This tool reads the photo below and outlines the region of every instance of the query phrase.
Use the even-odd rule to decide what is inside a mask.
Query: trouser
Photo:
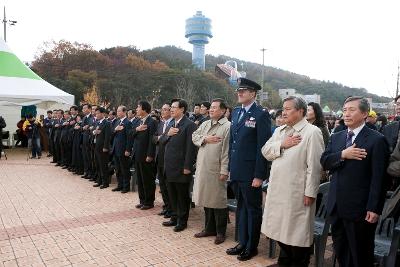
[[[57,164],[60,160],[61,155],[60,148],[60,140],[59,138],[55,138],[54,141],[54,149],[53,158],[53,162],[57,162]]]
[[[211,208],[204,207],[205,215],[205,232],[210,233],[216,233],[216,234],[225,236],[226,232],[227,225],[228,219],[228,209],[226,208],[221,209]]]
[[[154,206],[155,196],[156,185],[155,182],[155,167],[153,162],[150,163],[146,162],[135,162],[135,166],[137,177],[138,192],[140,204],[148,206]]]
[[[47,135],[49,136],[49,152],[48,150],[49,155],[53,155],[54,151],[54,144],[52,136],[52,134]]]
[[[296,267],[306,267],[309,265],[311,252],[313,247],[300,247],[288,245],[280,242],[278,242],[278,243],[280,247],[280,252],[278,262],[279,266]]]
[[[98,174],[96,182],[99,184],[106,186],[109,186],[110,181],[109,177],[108,168],[108,152],[105,152],[97,150],[95,152],[96,165],[98,169]]]
[[[90,150],[89,137],[84,136],[84,141],[82,145],[83,164],[84,166],[84,173],[88,175],[91,174],[91,154]]]
[[[159,185],[161,192],[162,199],[164,204],[163,206],[163,210],[167,211],[169,213],[171,212],[171,208],[170,206],[168,193],[166,177],[165,178],[164,166],[161,166],[157,165],[157,176],[159,181]]]
[[[115,156],[116,173],[118,184],[118,188],[128,191],[130,190],[130,181],[131,177],[130,170],[130,158],[123,155],[124,156]]]
[[[186,226],[188,221],[190,206],[191,202],[189,189],[190,187],[190,183],[167,182],[168,193],[172,211],[171,216],[171,221],[176,221],[178,225]]]
[[[335,213],[330,219],[332,223],[331,229],[332,233],[333,245],[340,267],[369,267],[374,265],[374,246],[375,230],[377,226],[377,223],[372,224],[367,222],[362,218],[358,221],[354,221],[338,218]]]
[[[98,168],[95,157],[95,153],[94,144],[91,144],[90,147],[91,166],[91,171],[90,175],[92,179],[97,179],[98,173]]]
[[[238,230],[239,240],[240,245],[244,246],[249,251],[255,250],[258,246],[260,237],[262,220],[262,190],[261,186],[256,188],[251,186],[253,181],[244,182],[238,181],[233,181],[232,183],[237,201]]]
[[[31,147],[32,155],[32,157],[41,156],[41,152],[40,137],[32,137],[34,138],[29,138],[28,142]]]

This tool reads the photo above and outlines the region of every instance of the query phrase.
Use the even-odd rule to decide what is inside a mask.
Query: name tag
[[[255,128],[256,124],[256,121],[254,120],[246,120],[245,123],[245,127],[254,128]]]

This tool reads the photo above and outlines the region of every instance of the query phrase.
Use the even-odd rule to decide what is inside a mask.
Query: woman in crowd
[[[326,124],[325,119],[323,115],[322,109],[320,105],[318,103],[310,102],[309,104],[308,102],[307,115],[307,119],[310,124],[312,124],[320,129],[322,133],[325,146],[326,148],[327,142],[328,144],[330,134]]]

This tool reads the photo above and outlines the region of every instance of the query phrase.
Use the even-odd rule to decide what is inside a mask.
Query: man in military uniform
[[[238,260],[243,261],[249,260],[258,253],[257,248],[259,241],[262,218],[262,183],[267,177],[267,162],[261,154],[261,149],[266,142],[271,136],[271,120],[268,112],[264,111],[262,107],[256,104],[256,97],[257,91],[262,90],[260,85],[248,79],[240,78],[238,81],[238,90],[237,88],[238,101],[242,106],[234,109],[232,113],[232,123],[230,133],[229,160],[229,167],[231,183],[234,189],[237,201],[238,231],[239,243],[235,247],[231,248],[225,252],[229,255],[237,255]]]

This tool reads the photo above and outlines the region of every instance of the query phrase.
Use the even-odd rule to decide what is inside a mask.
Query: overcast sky
[[[44,41],[65,39],[71,41],[90,43],[96,49],[117,46],[135,45],[140,49],[147,49],[158,46],[173,45],[191,51],[191,46],[184,37],[185,19],[192,16],[199,10],[212,20],[212,27],[214,36],[206,47],[206,53],[216,55],[222,54],[262,64],[262,47],[268,49],[265,54],[265,64],[323,80],[336,81],[343,84],[355,87],[364,87],[369,91],[380,95],[393,96],[396,88],[397,65],[400,58],[400,1],[337,0],[333,1],[312,0],[294,1],[278,0],[249,0],[245,1],[225,0],[147,0],[143,1],[115,0],[111,1],[77,0],[0,0],[0,6],[7,5],[7,18],[18,21],[16,26],[8,27],[7,36],[9,46],[23,61],[31,61]]]

